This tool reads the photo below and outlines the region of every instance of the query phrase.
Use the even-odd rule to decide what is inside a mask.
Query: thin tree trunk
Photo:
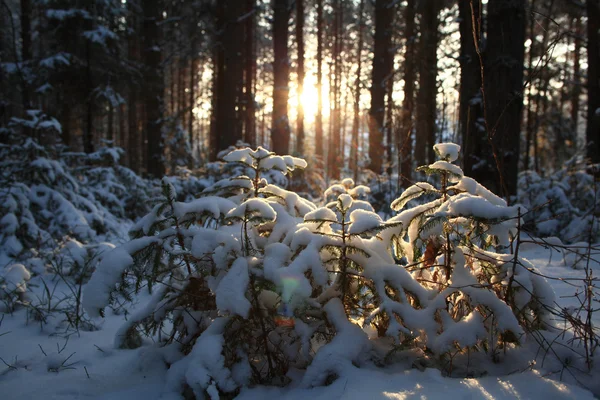
[[[194,46],[192,46],[192,54],[190,60],[190,72],[189,77],[190,85],[189,98],[188,121],[188,131],[190,146],[193,155],[196,145],[195,135],[194,128],[194,119],[195,97],[196,93],[195,88],[197,84],[195,77],[197,72],[196,55],[194,50]]]
[[[534,124],[533,101],[532,89],[534,84],[532,75],[534,67],[533,62],[535,46],[535,6],[536,0],[532,0],[530,5],[529,14],[530,14],[529,21],[529,32],[530,44],[528,58],[527,74],[529,81],[527,91],[527,105],[526,114],[527,118],[526,123],[525,156],[524,163],[524,169],[529,170],[531,146],[533,135]]]
[[[304,112],[302,100],[304,78],[305,74],[304,69],[304,36],[303,32],[304,28],[304,0],[296,0],[296,37],[298,57],[297,86],[297,96],[298,100],[297,115],[297,139],[296,150],[300,155],[304,155]]]
[[[246,19],[246,33],[245,38],[246,42],[245,73],[245,104],[246,108],[245,123],[245,141],[253,147],[256,146],[256,112],[254,94],[256,91],[255,87],[256,83],[256,56],[255,33],[254,35],[256,17],[255,14],[255,0],[247,0],[247,13],[252,13]]]
[[[393,72],[387,79],[387,97],[386,118],[385,122],[386,140],[387,171],[388,177],[391,177],[393,168],[393,160],[392,156],[393,148],[393,110],[394,106],[393,99]],[[390,66],[390,70],[393,70],[393,66],[394,65]]]
[[[317,90],[318,94],[317,99],[317,112],[315,118],[315,150],[319,165],[317,166],[323,168],[323,158],[324,154],[323,149],[323,133],[322,110],[322,105],[323,101],[322,96],[322,68],[323,36],[323,0],[317,0]]]
[[[362,63],[362,56],[364,40],[364,35],[363,31],[365,27],[364,20],[364,8],[365,0],[360,0],[358,12],[358,44],[356,58],[357,71],[354,86],[353,119],[350,152],[350,169],[353,170],[355,183],[358,181],[358,158],[359,140],[360,118],[360,105],[361,85]]]
[[[340,155],[341,145],[341,55],[342,49],[341,30],[341,26],[343,18],[342,11],[341,0],[336,0],[334,4],[334,15],[333,38],[334,42],[332,51],[333,69],[333,85],[330,84],[333,94],[333,104],[331,116],[332,122],[332,126],[330,138],[330,145],[328,151],[328,156],[329,164],[328,168],[329,176],[335,179],[339,179],[340,175],[341,153]]]
[[[581,16],[578,14],[576,18],[574,43],[575,47],[573,55],[573,72],[572,83],[573,87],[571,101],[571,126],[573,137],[577,138],[577,133],[579,121],[579,116],[580,102],[579,100],[581,93],[580,62],[581,46],[583,32],[582,29]]]
[[[21,13],[20,17],[21,27],[21,47],[22,63],[25,65],[31,61],[32,54],[31,47],[31,15],[32,11],[31,4],[31,0],[20,0]],[[31,108],[29,93],[29,89],[25,84],[22,90],[22,104],[24,110]]]
[[[87,108],[86,119],[86,127],[84,133],[83,140],[84,152],[88,154],[92,153],[94,151],[93,136],[93,121],[94,117],[93,108],[93,80],[91,66],[91,58],[92,56],[90,46],[90,42],[86,40],[86,75],[87,99],[86,104]]]
[[[416,72],[416,29],[415,25],[416,7],[415,0],[408,0],[406,6],[404,15],[405,21],[405,31],[406,45],[404,67],[404,97],[402,107],[402,114],[400,123],[402,139],[401,146],[401,151],[399,151],[400,160],[400,168],[401,186],[405,188],[411,184],[412,176],[412,138],[413,126],[414,96]]]

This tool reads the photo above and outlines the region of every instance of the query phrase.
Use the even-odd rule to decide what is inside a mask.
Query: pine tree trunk
[[[374,47],[372,74],[371,99],[371,106],[369,112],[369,154],[370,162],[369,169],[378,174],[382,173],[382,167],[384,156],[383,138],[385,110],[386,80],[391,72],[389,69],[391,64],[388,60],[391,56],[390,49],[391,45],[392,25],[394,10],[390,8],[390,4],[396,4],[386,0],[376,0],[375,5],[375,24]]]
[[[485,83],[486,113],[493,158],[488,160],[490,164],[496,166],[497,172],[496,176],[490,176],[481,182],[496,193],[508,196],[516,194],[520,140],[521,116],[523,104],[522,94],[525,30],[525,7],[523,2],[517,2],[510,0],[491,0],[488,4],[488,29],[485,60]]]
[[[459,2],[461,46],[460,63],[461,68],[459,122],[459,129],[462,139],[462,148],[464,171],[465,175],[472,177],[478,181],[488,172],[480,162],[487,139],[480,120],[483,116],[481,93],[481,66],[475,42],[477,39],[477,46],[481,46],[481,12],[479,0]]]
[[[535,6],[536,0],[532,0],[529,9],[530,16],[529,21],[529,36],[530,42],[528,58],[527,75],[528,81],[527,90],[526,127],[525,149],[524,156],[525,156],[523,165],[526,170],[530,168],[530,162],[531,144],[532,142],[534,125],[533,98],[532,90],[533,86],[533,73],[534,67],[533,63],[535,46]]]
[[[32,10],[31,5],[31,0],[20,0],[21,13],[20,17],[21,27],[21,54],[22,58],[21,61],[25,64],[31,61],[32,56],[31,47],[31,14]],[[29,88],[24,84],[22,88],[22,103],[24,111],[31,108],[29,93]]]
[[[304,28],[304,0],[296,0],[296,37],[298,57],[297,86],[297,96],[298,100],[297,115],[297,139],[296,150],[300,155],[304,155],[304,112],[302,100],[304,78],[305,74],[304,69],[304,36],[303,32]]]
[[[138,89],[136,81],[130,80],[128,83],[128,102],[127,107],[128,113],[127,117],[128,127],[128,143],[127,147],[128,161],[128,167],[139,173],[140,162],[139,151],[139,134],[138,125],[139,121],[138,108]],[[133,63],[138,63],[140,59],[139,48],[139,40],[137,35],[133,34],[128,37],[128,59]],[[139,19],[132,5],[128,3],[129,13],[130,11],[129,25],[133,27],[133,31],[139,31]]]
[[[92,153],[94,151],[93,136],[93,122],[94,116],[93,99],[94,97],[92,93],[94,88],[93,81],[91,62],[92,57],[89,40],[87,40],[85,44],[86,48],[85,50],[86,58],[86,90],[87,96],[86,105],[87,109],[86,116],[86,125],[83,137],[84,152],[88,154]]]
[[[339,179],[341,159],[340,155],[341,141],[341,53],[342,49],[341,30],[342,15],[341,0],[335,0],[334,5],[333,40],[332,58],[333,66],[332,71],[332,84],[330,78],[330,90],[333,94],[333,98],[331,118],[332,119],[330,140],[329,141],[330,145],[328,149],[328,175],[335,179]]]
[[[196,143],[194,132],[194,123],[195,93],[195,87],[197,83],[195,79],[195,76],[197,68],[195,48],[196,46],[192,45],[192,52],[190,60],[189,80],[190,82],[189,100],[188,117],[188,131],[190,147],[193,155]]]
[[[322,55],[323,49],[323,0],[317,0],[317,56],[316,54],[317,62],[317,90],[318,94],[317,103],[317,112],[315,118],[315,152],[319,163],[318,167],[323,167],[323,158],[324,154],[323,147],[323,131],[322,108],[322,63],[323,59]]]
[[[247,0],[246,12],[251,14],[246,17],[246,30],[245,39],[246,43],[245,47],[246,51],[245,58],[245,102],[246,108],[244,138],[245,142],[249,143],[252,147],[256,147],[256,111],[254,95],[256,91],[255,87],[256,83],[256,41],[255,37],[256,11],[256,0]]]
[[[571,101],[571,124],[572,134],[576,139],[579,122],[579,115],[580,103],[579,99],[581,94],[580,60],[582,38],[583,32],[582,30],[581,15],[576,16],[574,45],[575,45],[573,56],[573,74],[572,83],[573,87]]]
[[[586,138],[588,146],[587,151],[588,156],[593,163],[600,163],[600,77],[599,73],[600,53],[599,29],[600,17],[600,0],[587,0],[588,26],[588,81],[587,85],[588,93],[588,102]]]
[[[412,142],[414,103],[414,98],[416,71],[416,58],[417,36],[415,20],[416,12],[416,0],[408,0],[404,14],[406,47],[404,61],[404,97],[402,105],[401,118],[399,125],[401,139],[400,143],[401,149],[398,154],[400,158],[400,185],[405,188],[411,185],[413,167],[412,164]]]
[[[359,140],[360,118],[360,103],[361,85],[362,63],[362,58],[364,39],[364,33],[363,31],[365,27],[364,20],[364,8],[365,0],[360,0],[358,12],[358,44],[356,58],[357,71],[354,86],[353,118],[351,139],[350,154],[350,169],[353,170],[355,183],[358,181],[358,160]]]
[[[147,0],[143,2],[144,22],[143,26],[144,38],[144,50],[143,48],[145,67],[144,98],[146,123],[147,147],[146,168],[149,175],[156,178],[162,177],[165,172],[163,153],[162,123],[163,115],[163,97],[164,85],[161,67],[160,30],[158,23],[161,17],[162,10],[160,6],[160,0]]]
[[[243,51],[245,25],[239,20],[245,13],[245,3],[241,0],[229,2],[219,2],[217,6],[218,13],[217,17],[220,35],[217,40],[215,61],[216,65],[216,76],[214,98],[213,117],[211,129],[211,159],[216,159],[217,152],[230,146],[234,146],[238,140],[243,140],[242,115],[239,108],[242,104],[244,64],[240,60],[240,55]]]
[[[417,95],[417,113],[415,157],[418,165],[424,165],[434,161],[432,147],[435,143],[437,108],[436,110],[437,80],[437,50],[439,38],[438,27],[439,23],[438,16],[440,5],[439,0],[432,0],[420,4],[421,10],[421,36],[419,50],[419,89]]]
[[[274,63],[273,67],[274,75],[273,110],[272,132],[271,136],[273,151],[279,155],[289,154],[290,132],[288,114],[289,82],[288,34],[288,24],[290,16],[290,9],[287,0],[274,0],[273,7],[274,12],[273,21],[273,29]]]

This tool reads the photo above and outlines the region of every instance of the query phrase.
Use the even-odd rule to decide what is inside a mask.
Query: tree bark
[[[476,48],[475,39],[479,47],[481,44],[481,12],[479,0],[472,1],[459,1],[459,7],[461,46],[460,62],[461,72],[459,110],[459,129],[462,139],[462,150],[464,170],[465,175],[472,177],[478,181],[488,172],[482,167],[481,160],[483,148],[487,142],[485,130],[481,121],[483,116],[481,92],[481,67]]]
[[[21,27],[21,46],[22,50],[21,54],[22,58],[21,62],[25,65],[30,61],[32,56],[31,45],[31,0],[20,0],[21,13],[20,17]],[[25,111],[31,107],[29,95],[29,89],[25,84],[22,90],[22,103]]]
[[[273,126],[271,135],[273,151],[278,154],[283,155],[289,152],[290,133],[288,115],[289,81],[288,35],[288,24],[290,16],[290,10],[287,0],[274,0],[273,7],[274,12],[273,21],[273,29],[274,63],[273,68],[274,74],[273,109]]]
[[[255,95],[256,75],[256,54],[255,33],[256,15],[256,0],[247,0],[246,9],[247,14],[246,18],[245,49],[245,104],[245,120],[244,141],[254,147],[256,146],[256,111],[254,93]]]
[[[573,57],[573,87],[571,99],[571,126],[573,137],[577,138],[577,133],[579,122],[579,117],[580,103],[579,99],[581,94],[580,60],[582,36],[583,34],[582,29],[581,16],[577,14],[575,25],[575,34],[574,43],[575,47]]]
[[[243,62],[240,61],[240,56],[243,52],[245,26],[240,19],[245,14],[246,6],[243,0],[236,0],[229,2],[218,2],[217,7],[217,25],[220,33],[217,39],[215,60],[216,66],[216,79],[213,94],[214,98],[213,117],[211,129],[211,159],[216,159],[217,152],[230,146],[234,146],[238,140],[243,140],[242,115],[239,108],[242,104],[244,67]]]
[[[330,76],[334,79],[330,79],[330,91],[333,95],[333,99],[330,116],[331,120],[331,131],[328,149],[328,175],[335,179],[339,179],[340,175],[340,165],[342,162],[340,155],[341,141],[341,59],[342,43],[341,36],[342,6],[340,0],[335,0],[334,5],[333,39],[332,58],[333,65]]]
[[[296,37],[298,57],[297,84],[297,97],[298,101],[297,112],[297,137],[296,150],[300,155],[304,155],[304,112],[302,100],[304,79],[305,75],[304,68],[304,36],[303,32],[304,28],[304,0],[296,0]]]
[[[588,0],[586,5],[588,16],[588,80],[587,84],[588,94],[588,102],[586,138],[588,146],[587,151],[588,156],[593,163],[600,163],[600,78],[599,74],[600,52],[599,46],[600,46],[598,30],[600,29],[600,0]]]
[[[160,5],[160,0],[147,0],[143,2],[144,22],[143,28],[144,36],[144,55],[145,67],[144,98],[146,118],[147,151],[146,168],[149,175],[156,178],[162,177],[165,172],[163,153],[164,149],[162,136],[164,83],[161,68],[160,29],[158,25],[162,12]]]
[[[399,176],[401,180],[400,185],[406,189],[411,183],[412,177],[412,142],[414,103],[414,98],[416,71],[416,50],[417,44],[415,20],[416,12],[416,7],[415,0],[408,0],[404,13],[405,24],[405,36],[406,44],[404,62],[404,97],[402,105],[399,127],[401,137],[399,143],[401,147],[398,153],[399,158],[400,171]]]
[[[350,169],[353,170],[355,183],[358,181],[358,160],[360,117],[360,105],[361,85],[362,63],[362,57],[364,41],[364,33],[363,31],[365,27],[364,20],[364,10],[365,0],[360,0],[358,12],[358,43],[356,59],[357,70],[354,85],[354,93],[353,116],[350,153]]]
[[[323,148],[323,132],[322,109],[322,63],[323,41],[323,0],[317,0],[317,81],[317,90],[318,94],[317,103],[317,112],[315,118],[315,152],[317,157],[318,167],[322,167],[324,153]]]
[[[522,93],[525,31],[525,7],[524,2],[508,0],[490,0],[488,4],[488,30],[485,60],[485,75],[484,79],[485,91],[486,116],[488,129],[488,136],[491,147],[493,159],[489,159],[488,163],[496,166],[497,174],[484,179],[482,183],[496,193],[508,197],[516,194],[517,186],[521,120],[521,115],[523,104],[523,97]]]
[[[382,173],[382,168],[384,157],[383,139],[385,110],[386,80],[389,76],[390,72],[389,68],[391,64],[388,59],[391,57],[390,49],[391,45],[391,26],[394,13],[392,7],[395,3],[388,0],[376,0],[375,5],[375,27],[373,60],[371,94],[371,106],[369,112],[369,156],[370,160],[369,169],[378,174]]]
[[[439,38],[438,27],[439,23],[438,16],[440,5],[440,0],[420,3],[421,25],[421,37],[419,47],[419,89],[417,95],[417,112],[416,135],[415,157],[418,165],[424,165],[434,161],[433,151],[432,147],[435,143],[437,108],[436,98],[437,92],[437,50]]]

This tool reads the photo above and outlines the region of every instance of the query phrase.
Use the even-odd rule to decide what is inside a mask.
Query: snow
[[[274,221],[277,215],[273,208],[263,199],[257,198],[247,199],[244,203],[231,210],[227,214],[227,218],[232,218],[245,219],[247,215],[251,219],[256,216],[260,217],[261,219]]]
[[[332,186],[318,205],[280,186],[272,178],[307,165],[302,159],[274,155],[264,149],[236,149],[224,156],[240,174],[220,181],[205,192],[190,190],[187,202],[174,202],[177,179],[163,179],[163,200],[133,226],[132,240],[125,240],[124,197],[131,186],[115,180],[115,169],[95,166],[85,175],[73,175],[66,165],[45,155],[23,163],[36,172],[35,182],[2,189],[0,231],[0,298],[4,312],[0,316],[0,391],[12,398],[156,398],[173,399],[193,395],[200,398],[236,395],[243,399],[282,398],[445,398],[458,396],[496,398],[592,398],[581,384],[600,394],[596,368],[589,374],[558,374],[564,363],[585,369],[582,359],[566,347],[572,333],[553,330],[562,322],[546,308],[555,305],[575,317],[584,276],[588,267],[598,275],[597,252],[584,243],[567,245],[553,238],[540,247],[524,236],[516,265],[510,246],[519,208],[510,206],[451,164],[460,147],[445,143],[435,148],[443,159],[429,167],[450,174],[456,183],[443,192],[424,182],[407,189],[394,205],[399,214],[385,220],[367,200],[369,191],[348,178]],[[257,371],[268,366],[261,350],[259,322],[267,322],[269,347],[290,362],[272,383],[287,382],[285,387],[255,385]],[[109,239],[94,227],[106,219],[121,227],[122,237]],[[186,303],[196,286],[206,289],[208,303]],[[546,340],[561,342],[553,354],[540,349],[535,340],[544,335]],[[119,150],[105,150],[88,159],[118,162]],[[487,226],[481,240],[463,240],[470,231],[479,229],[479,219]],[[295,325],[277,328],[273,316],[284,312]],[[51,248],[36,248],[43,229],[54,241]],[[405,210],[406,202],[428,193],[426,203]],[[524,318],[549,330],[525,332]],[[589,264],[581,262],[585,251],[593,252]],[[32,140],[29,148],[44,154]],[[422,254],[434,252],[429,264]],[[96,178],[94,192],[85,189]],[[21,234],[28,230],[38,242]],[[600,321],[596,312],[592,317],[595,327]],[[74,317],[82,321],[75,328],[71,321]],[[202,188],[219,179],[211,177]],[[504,347],[488,350],[501,342]]]
[[[446,161],[437,161],[430,165],[429,166],[430,169],[442,171],[449,173],[449,177],[448,178],[450,182],[456,182],[462,178],[464,174],[461,168],[457,166]]]
[[[153,243],[157,242],[158,239],[154,237],[144,237],[130,241],[109,252],[103,259],[85,288],[82,301],[83,306],[91,317],[96,317],[100,316],[100,310],[107,306],[109,301],[111,291],[119,281],[124,270],[135,262],[132,257],[136,252]]]
[[[433,145],[434,149],[438,156],[444,160],[449,162],[453,162],[457,160],[460,150],[460,146],[456,144],[452,143],[440,143]]]
[[[216,302],[217,306],[220,310],[227,311],[238,315],[244,318],[248,318],[251,305],[249,301],[245,296],[246,291],[249,283],[248,264],[244,258],[238,258],[233,264],[225,276],[220,281],[216,290]]]
[[[353,211],[350,215],[350,220],[351,224],[348,230],[348,234],[358,234],[372,230],[381,227],[384,223],[380,216],[378,214],[368,211],[359,209]]]
[[[494,205],[484,198],[466,193],[461,193],[456,196],[444,204],[436,211],[436,215],[464,216],[469,215],[479,218],[486,219],[504,219],[513,218],[518,215],[518,207],[514,206],[510,207]]]
[[[6,267],[0,276],[0,289],[7,294],[12,293],[25,293],[27,288],[26,282],[30,280],[31,275],[24,265],[17,263]]]

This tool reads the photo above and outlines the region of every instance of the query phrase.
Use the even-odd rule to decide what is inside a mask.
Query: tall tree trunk
[[[364,33],[363,31],[365,27],[364,20],[364,8],[365,0],[360,0],[358,12],[358,44],[356,58],[356,63],[357,67],[356,76],[354,84],[353,124],[352,125],[351,143],[350,150],[350,169],[353,170],[355,183],[358,181],[358,157],[359,143],[360,117],[360,105],[361,85],[362,63],[362,58],[364,39]]]
[[[243,140],[242,117],[239,107],[242,99],[244,66],[240,59],[239,55],[243,53],[244,35],[245,26],[240,19],[245,13],[245,4],[240,0],[229,2],[219,2],[217,6],[218,13],[217,17],[220,35],[217,40],[216,51],[216,82],[214,95],[213,119],[214,129],[211,125],[211,159],[215,159],[217,152],[230,146],[234,146],[238,140]]]
[[[23,65],[27,65],[27,63],[31,61],[32,54],[31,47],[31,15],[32,11],[31,4],[31,0],[20,0],[21,13],[20,17],[21,27],[21,45],[22,53],[21,51]],[[22,102],[24,110],[31,108],[29,93],[29,89],[25,84],[22,90]]]
[[[571,128],[573,137],[577,139],[577,133],[579,122],[580,101],[579,100],[581,93],[580,61],[581,47],[583,31],[582,30],[581,15],[576,15],[574,44],[575,46],[573,56],[573,72],[572,83],[573,87],[571,99]]]
[[[288,115],[289,79],[288,36],[288,24],[290,16],[290,9],[288,4],[288,0],[274,0],[273,6],[274,10],[273,23],[274,64],[273,66],[274,76],[273,109],[273,126],[271,135],[273,151],[278,154],[289,154],[290,133]]]
[[[296,0],[296,37],[298,57],[297,84],[297,96],[298,100],[297,115],[297,139],[296,150],[300,155],[304,155],[304,112],[302,100],[304,78],[305,74],[304,69],[304,36],[303,32],[304,28],[304,0]]]
[[[138,122],[139,124],[138,106],[139,96],[137,82],[131,79],[128,83],[128,102],[127,107],[128,113],[127,117],[128,127],[128,144],[126,148],[128,156],[128,167],[139,173],[140,162],[139,135]],[[132,33],[128,38],[128,59],[132,62],[138,63],[140,61],[139,46],[139,37]],[[129,18],[129,24],[135,32],[139,31],[139,18],[132,4],[128,2]]]
[[[144,53],[145,71],[144,94],[146,125],[147,147],[146,168],[149,175],[156,178],[162,177],[166,171],[163,158],[163,143],[162,132],[164,83],[161,68],[160,31],[158,23],[162,14],[160,0],[147,0],[143,2],[144,22],[143,28],[144,36]]]
[[[195,88],[197,84],[195,77],[197,72],[197,63],[195,50],[195,46],[192,44],[192,53],[190,59],[189,81],[190,81],[189,99],[188,118],[188,131],[190,147],[193,155],[194,154],[196,143],[194,131],[194,121],[195,95],[196,93]]]
[[[249,14],[246,18],[246,30],[245,39],[246,43],[245,48],[246,52],[245,57],[245,103],[246,107],[244,140],[252,146],[256,146],[256,111],[254,93],[256,92],[255,88],[256,82],[256,52],[255,35],[256,7],[255,0],[247,0],[246,11]]]
[[[330,145],[328,149],[328,175],[335,179],[339,179],[341,159],[340,155],[341,141],[341,54],[342,48],[341,31],[342,13],[341,0],[335,0],[334,5],[333,47],[332,52],[332,60],[333,66],[332,70],[333,78],[333,84],[330,83],[330,90],[333,94],[332,112],[330,117],[332,120],[331,126]]]
[[[86,103],[87,110],[86,115],[86,125],[83,137],[84,152],[88,154],[92,153],[94,150],[93,135],[94,106],[93,108],[94,103],[93,88],[94,90],[91,62],[92,56],[90,40],[86,40],[85,48],[86,60],[86,92],[87,96]]]
[[[317,100],[317,112],[315,118],[315,150],[318,161],[320,165],[318,166],[322,167],[324,153],[323,148],[323,131],[322,108],[322,63],[323,59],[322,55],[323,49],[323,0],[317,0],[317,93],[318,91]]]
[[[378,174],[382,173],[382,165],[384,157],[383,137],[385,110],[386,80],[391,72],[389,69],[390,65],[389,58],[392,56],[390,52],[392,31],[391,28],[394,13],[393,6],[395,3],[388,0],[376,0],[375,5],[375,24],[374,47],[372,74],[371,99],[371,106],[369,112],[369,153],[370,163],[369,168],[374,172]]]
[[[535,97],[535,111],[532,141],[534,152],[534,162],[535,170],[539,173],[541,172],[540,165],[540,159],[539,148],[540,144],[538,138],[541,122],[546,119],[545,110],[547,102],[547,92],[551,76],[545,67],[540,72],[538,78],[538,83],[537,92],[540,94]],[[542,42],[541,44],[542,58],[551,56],[547,52],[550,29],[550,23],[554,2],[554,0],[550,0],[542,26]]]
[[[464,173],[479,181],[487,172],[480,162],[482,155],[482,150],[487,142],[486,135],[480,120],[483,116],[481,96],[481,68],[475,41],[477,41],[477,46],[481,46],[481,12],[479,0],[474,0],[473,2],[465,1],[459,2],[461,46],[460,62],[461,70],[459,116],[459,129],[462,139],[462,149]]]
[[[525,156],[523,165],[525,169],[529,169],[531,148],[535,123],[535,118],[533,108],[533,90],[534,81],[533,73],[534,67],[533,62],[535,50],[535,8],[536,0],[532,0],[529,9],[529,35],[530,43],[528,55],[527,77],[529,81],[527,87],[526,129],[525,148],[524,156]]]
[[[588,104],[586,138],[588,146],[587,151],[588,156],[594,164],[600,162],[600,69],[599,71],[600,55],[599,27],[600,19],[600,0],[587,0],[588,26]]]
[[[524,2],[508,0],[490,0],[488,4],[488,30],[485,60],[485,100],[487,125],[489,130],[488,135],[493,157],[487,162],[496,166],[497,175],[488,177],[481,182],[496,193],[508,196],[516,194],[518,169],[521,116],[523,103],[522,94],[525,32],[525,7]]]
[[[428,2],[421,2],[421,23],[420,27],[421,33],[419,55],[419,89],[417,95],[417,113],[415,157],[418,165],[423,165],[433,161],[433,147],[435,140],[437,112],[436,108],[437,82],[437,50],[439,38],[438,27],[439,22],[438,17],[440,6],[440,0],[432,0]]]
[[[393,171],[393,160],[392,156],[393,148],[393,110],[394,106],[393,99],[393,80],[394,82],[393,64],[390,68],[391,73],[387,80],[386,84],[387,94],[387,102],[385,123],[386,141],[386,164],[387,162],[386,172],[390,178]]]
[[[417,45],[415,20],[416,14],[416,0],[408,0],[404,14],[405,24],[405,33],[406,45],[404,61],[404,96],[399,126],[401,138],[400,144],[401,148],[399,152],[400,173],[399,176],[401,180],[400,185],[406,189],[411,183],[412,177],[412,143],[414,100],[415,83],[416,73],[416,49]]]

